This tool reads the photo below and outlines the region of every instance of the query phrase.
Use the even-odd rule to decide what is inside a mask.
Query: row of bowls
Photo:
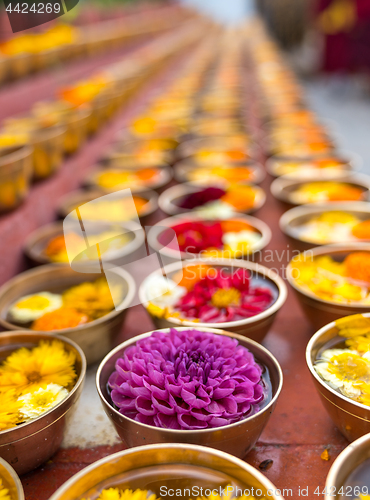
[[[141,463],[145,458],[142,453],[150,449],[162,449],[161,458],[173,447],[179,450],[194,449],[200,451],[199,446],[214,448],[224,453],[204,449],[204,453],[230,460],[229,452],[239,458],[243,458],[255,444],[273,411],[282,388],[283,376],[279,364],[270,352],[256,342],[228,332],[196,326],[200,330],[237,339],[240,344],[248,348],[257,361],[268,368],[272,387],[272,398],[269,404],[255,415],[235,424],[224,426],[221,433],[216,429],[193,431],[178,431],[166,429],[160,429],[136,422],[124,416],[112,407],[107,390],[108,379],[114,369],[115,361],[122,356],[124,351],[139,340],[148,337],[152,332],[146,333],[128,340],[110,352],[102,362],[97,372],[96,381],[98,392],[105,411],[112,422],[122,440],[133,450],[112,456],[96,463],[71,479],[51,498],[76,498],[68,495],[77,494],[76,483],[86,491],[100,482],[124,471],[103,465],[116,462],[121,457],[139,454]],[[83,352],[73,342],[61,337],[66,349],[75,353],[78,378],[74,388],[66,399],[57,406],[34,421],[1,434],[0,449],[1,456],[21,474],[34,468],[46,461],[59,447],[63,436],[63,432],[71,410],[76,404],[81,393],[86,369],[86,364]],[[369,409],[357,403],[349,401],[324,383],[312,367],[318,351],[338,334],[335,324],[331,323],[316,333],[309,343],[307,349],[307,363],[325,407],[340,430],[351,442],[370,431]],[[326,484],[342,486],[348,475],[369,457],[369,434],[348,448],[333,466]],[[31,346],[43,339],[51,337],[46,334],[19,332],[12,332],[1,337],[1,345],[8,350],[14,346],[24,345]],[[251,479],[258,480],[258,487],[271,488],[271,483],[258,472],[232,456],[233,461],[248,470]],[[86,480],[91,471],[95,473],[89,477],[93,482],[86,488]],[[143,444],[155,446],[140,448]],[[174,463],[180,463],[177,456]],[[193,465],[198,465],[196,459]],[[179,444],[171,445],[174,441]]]

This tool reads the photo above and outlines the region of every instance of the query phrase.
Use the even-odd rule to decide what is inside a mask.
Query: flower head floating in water
[[[40,342],[40,344],[32,349],[22,348],[15,351],[6,358],[1,367],[0,378],[0,391],[5,390],[14,389],[20,394],[31,392],[49,384],[57,384],[63,387],[70,387],[76,378],[76,374],[74,366],[75,362],[75,353],[66,351],[62,342],[58,340],[54,340],[51,342]]]
[[[116,488],[111,488],[107,489],[104,489],[96,500],[156,500],[157,498],[155,494],[151,494],[146,490],[136,489],[138,490],[133,491],[129,489],[123,490]]]
[[[139,422],[157,427],[172,429],[194,430],[219,427],[237,422],[259,411],[259,404],[265,399],[262,370],[249,350],[238,344],[237,340],[207,332],[192,330],[178,331],[172,328],[169,333],[156,332],[126,349],[122,357],[116,361],[116,368],[109,380],[112,401],[122,414]]]
[[[12,497],[10,496],[10,492],[8,488],[5,487],[1,478],[0,479],[0,500],[12,500]]]

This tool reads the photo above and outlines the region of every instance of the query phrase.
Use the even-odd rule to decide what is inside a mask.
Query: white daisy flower
[[[176,282],[170,279],[166,278],[162,276],[155,275],[150,277],[145,281],[146,299],[153,304],[157,305],[164,308],[172,306],[176,304],[180,299],[183,296],[187,293],[187,289],[184,287],[177,286]]]
[[[44,388],[42,387],[35,391],[21,396],[17,399],[22,403],[22,407],[20,409],[20,413],[24,416],[25,420],[35,419],[43,413],[46,412],[54,407],[67,397],[69,393],[65,388],[59,385],[51,383]]]

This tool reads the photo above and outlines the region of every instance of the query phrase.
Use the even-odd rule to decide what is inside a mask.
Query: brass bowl
[[[179,257],[184,260],[199,257],[201,255],[169,248],[161,244],[159,239],[167,229],[184,222],[212,221],[192,212],[187,213],[167,218],[162,220],[153,226],[153,227],[148,233],[148,242],[151,248],[160,254],[169,262],[172,260],[178,261]],[[258,259],[261,255],[263,249],[268,245],[271,240],[272,234],[268,225],[260,219],[247,215],[236,214],[226,220],[230,219],[246,223],[257,230],[261,237],[259,241],[249,252],[242,255],[243,258],[251,258]],[[219,219],[212,220],[215,222]]]
[[[188,209],[183,209],[175,203],[186,196],[203,190],[206,186],[197,186],[191,183],[185,183],[178,185],[169,188],[161,194],[158,201],[160,209],[165,213],[169,215],[176,215],[188,212]],[[254,206],[248,210],[240,211],[242,210],[233,209],[237,213],[246,213],[244,214],[252,213],[260,209],[266,203],[266,195],[263,189],[258,186],[253,186],[256,192],[256,197]],[[225,186],[215,183],[211,186],[224,188]],[[196,211],[200,206],[192,210]],[[243,185],[241,182],[239,186]]]
[[[10,64],[9,57],[5,56],[0,56],[0,84],[7,80],[8,77],[10,72]]]
[[[184,161],[177,162],[174,168],[174,178],[180,183],[189,183],[197,185],[202,184],[207,185],[212,182],[224,185],[229,185],[232,183],[226,179],[214,176],[214,178],[207,179],[203,181],[199,181],[191,180],[191,175],[194,170],[207,168],[192,160],[182,160]],[[260,184],[266,177],[266,173],[261,164],[254,161],[247,162],[249,163],[236,164],[230,163],[226,164],[222,164],[222,167],[231,167],[229,168],[238,167],[244,167],[251,171],[250,179],[246,179],[244,182],[248,182],[256,184]]]
[[[79,150],[86,140],[88,133],[88,124],[92,113],[90,109],[80,109],[73,113],[65,119],[66,132],[64,142],[64,150],[66,154],[72,154]]]
[[[18,53],[20,54],[13,55],[9,57],[9,67],[10,77],[13,79],[18,79],[22,78],[27,75],[32,71],[34,65],[34,61],[32,55],[28,53]]]
[[[104,260],[116,265],[124,265],[125,258],[135,253],[144,243],[144,234],[132,220],[125,223],[116,224],[108,223],[109,224],[100,223],[94,224],[94,230],[89,233],[98,234],[105,231],[114,230],[118,227],[122,227],[122,234],[128,235],[129,241],[120,249],[108,250],[104,255]],[[46,255],[45,250],[48,244],[52,239],[63,235],[63,222],[54,222],[36,229],[26,240],[23,247],[25,254],[32,263],[38,265],[50,264],[55,262]],[[79,221],[76,220],[76,232],[82,236]],[[67,227],[67,234],[74,231],[74,227]],[[86,265],[91,264],[91,260],[86,260]],[[79,261],[79,265],[84,265],[84,261]],[[69,265],[69,262],[63,262],[64,265]]]
[[[352,474],[367,461],[370,459],[370,434],[367,434],[358,439],[346,448],[344,450],[337,458],[334,462],[328,474],[325,486],[327,492],[325,495],[325,500],[333,500],[334,495],[329,493],[337,493],[343,486],[346,493],[345,484]],[[366,491],[361,491],[363,487],[362,485],[356,484],[360,489],[360,493],[366,494]],[[353,486],[346,491],[352,492],[355,486]]]
[[[31,137],[31,143],[34,149],[33,154],[34,179],[42,179],[47,178],[55,173],[61,165],[63,160],[66,130],[66,128],[62,126],[57,126],[35,131]]]
[[[47,333],[61,335],[74,341],[84,351],[88,365],[101,360],[110,349],[114,338],[120,332],[127,310],[130,305],[135,294],[135,282],[129,273],[123,269],[116,268],[109,270],[110,276],[122,289],[123,299],[119,306],[119,310],[115,309],[103,317],[77,327],[60,330],[54,330]],[[47,290],[53,293],[84,282],[97,280],[102,274],[76,272],[71,267],[60,264],[50,264],[26,271],[11,279],[0,288],[0,325],[7,330],[19,330],[20,326],[13,323],[7,318],[9,307],[22,296]]]
[[[313,366],[319,352],[327,344],[338,336],[338,329],[333,321],[323,327],[312,337],[307,346],[306,353],[306,361],[316,389],[325,408],[334,423],[341,433],[351,442],[366,434],[370,433],[370,407],[352,400],[344,396],[336,390],[331,388],[316,372]],[[364,317],[370,317],[370,313],[365,313]]]
[[[358,158],[353,152],[340,152],[339,154],[335,153],[333,154],[333,158],[338,159],[341,165],[341,167],[337,169],[325,168],[319,169],[321,168],[311,169],[313,170],[308,172],[304,165],[308,165],[312,162],[317,161],[317,158],[311,158],[301,159],[286,157],[274,156],[269,158],[266,162],[266,169],[269,174],[275,177],[279,177],[285,175],[289,175],[289,178],[298,180],[304,178],[311,177],[312,176],[323,179],[333,179],[343,177],[347,177],[361,169],[361,158]],[[289,162],[300,163],[302,166],[302,171],[305,167],[305,172],[301,172],[281,173],[280,166],[285,162]]]
[[[206,149],[216,153],[226,151],[229,149],[235,149],[240,150],[245,154],[245,158],[241,160],[235,160],[229,159],[228,162],[234,164],[244,163],[255,158],[256,156],[256,146],[252,143],[249,145],[236,140],[234,145],[233,136],[223,136],[219,137],[215,136],[208,138],[192,139],[184,142],[178,147],[176,153],[177,157],[182,159],[191,158],[201,149]],[[211,165],[215,163],[214,159],[202,161],[201,165]],[[225,158],[222,162],[226,162]],[[218,164],[219,161],[215,160]]]
[[[97,371],[96,380],[97,389],[105,411],[107,415],[112,422],[121,439],[131,448],[144,444],[171,443],[186,443],[214,448],[226,453],[231,453],[238,458],[242,458],[252,449],[259,438],[273,411],[282,388],[283,376],[279,363],[268,350],[251,340],[222,330],[201,327],[193,324],[193,328],[199,330],[233,338],[237,340],[239,344],[249,349],[259,363],[268,368],[272,386],[272,400],[256,414],[236,423],[217,428],[198,430],[177,430],[160,428],[140,423],[123,415],[112,406],[107,389],[108,380],[115,368],[115,363],[129,346],[133,345],[139,340],[149,337],[154,332],[149,332],[135,337],[123,343],[110,352],[101,363]],[[177,330],[187,330],[190,328],[180,328]],[[161,332],[169,332],[170,329],[166,329]]]
[[[332,301],[324,300],[316,296],[314,293],[304,290],[296,284],[293,275],[294,266],[291,261],[287,267],[286,274],[288,282],[294,290],[296,294],[301,307],[307,318],[316,330],[331,322],[346,316],[362,313],[370,311],[370,304],[366,305],[350,304],[347,305]],[[324,255],[328,255],[339,261],[343,261],[349,253],[357,251],[370,251],[370,243],[355,243],[353,244],[335,244],[316,247],[305,252],[310,258]]]
[[[111,188],[101,186],[99,182],[99,175],[106,172],[118,173],[123,172],[134,173],[140,170],[135,168],[117,168],[113,165],[101,168],[97,168],[91,172],[85,180],[84,185],[88,188],[100,191],[104,193],[109,193],[129,188],[134,192],[141,189],[152,189],[158,191],[168,185],[172,178],[172,169],[168,166],[163,165],[161,166],[149,166],[146,168],[153,168],[158,169],[159,175],[152,180],[150,179],[141,183],[140,180],[136,186],[131,183],[126,183],[126,185],[117,185]]]
[[[189,483],[197,485],[203,477],[210,477],[213,482],[218,481],[226,484],[228,480],[243,490],[247,488],[262,489],[261,494],[274,500],[284,500],[282,496],[275,495],[276,488],[262,473],[243,461],[228,454],[204,447],[186,444],[175,444],[171,443],[141,446],[116,453],[100,460],[85,468],[67,481],[51,496],[49,500],[73,500],[94,495],[103,488],[115,487],[119,484],[124,488],[143,488],[143,483],[160,498],[160,485],[166,486],[167,491],[171,488],[189,488]]]
[[[3,482],[3,486],[9,490],[11,500],[25,500],[23,489],[21,482],[18,476],[12,467],[4,460],[0,457],[0,477]]]
[[[91,190],[86,191],[84,190],[79,190],[68,194],[62,198],[58,208],[58,213],[61,218],[65,218],[70,213],[78,207],[105,195],[101,191]],[[144,206],[143,210],[139,214],[139,219],[143,224],[158,208],[158,194],[154,191],[147,189],[143,190],[139,189],[133,193],[134,197],[136,195],[148,201]]]
[[[185,266],[201,264],[224,269],[232,269],[239,268],[248,269],[252,275],[252,279],[273,291],[275,296],[275,300],[269,308],[262,312],[251,317],[236,321],[217,323],[206,323],[182,320],[174,317],[166,318],[160,318],[150,314],[152,320],[156,328],[176,328],[179,326],[184,326],[192,328],[221,328],[235,334],[241,335],[256,342],[262,342],[269,331],[279,311],[286,301],[287,295],[287,288],[283,280],[273,271],[261,265],[242,260],[224,259],[202,259],[200,260],[191,260],[169,264],[163,268],[164,275],[170,278]],[[144,280],[139,289],[139,293],[140,303],[147,309],[148,300],[146,293],[146,280]],[[153,275],[162,275],[162,270],[158,270],[150,274],[147,278],[148,281]]]
[[[33,151],[31,147],[27,146],[15,146],[17,147],[3,148],[0,149],[0,213],[12,210],[20,205],[27,197],[29,190],[32,173],[32,159]]]
[[[71,415],[71,411],[80,398],[86,373],[86,360],[83,352],[74,342],[63,337],[58,337],[63,343],[66,349],[75,353],[76,357],[76,369],[78,377],[76,383],[67,397],[56,406],[36,419],[13,428],[0,432],[0,457],[10,463],[17,473],[22,475],[45,463],[60,447],[65,429]],[[22,346],[29,347],[35,346],[41,340],[51,340],[55,337],[46,333],[21,331],[15,332],[3,332],[0,336],[0,348],[2,352]]]
[[[338,211],[353,215],[359,219],[359,221],[370,219],[370,206],[368,202],[349,202],[335,203],[333,202],[328,204],[309,204],[296,207],[285,212],[281,218],[279,223],[281,231],[286,235],[289,242],[294,248],[300,251],[304,251],[316,246],[331,244],[335,244],[335,241],[324,243],[319,242],[302,238],[299,233],[299,227],[308,222],[314,217],[325,213]],[[348,243],[363,243],[365,240],[358,239],[357,241],[353,240],[348,241]],[[341,242],[346,244],[346,241]]]
[[[353,187],[360,188],[363,192],[363,200],[358,201],[369,201],[370,181],[370,177],[363,175],[355,175],[357,176],[343,177],[335,179],[325,180],[315,177],[309,179],[299,180],[290,178],[290,176],[283,176],[276,179],[271,183],[271,192],[274,197],[287,205],[292,206],[305,204],[307,203],[298,203],[293,199],[292,194],[298,189],[309,182],[338,182],[347,184]],[[325,203],[334,203],[329,201]]]

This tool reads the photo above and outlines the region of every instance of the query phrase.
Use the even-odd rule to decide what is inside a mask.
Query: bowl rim
[[[261,184],[266,177],[266,171],[263,167],[262,163],[254,159],[247,160],[249,161],[238,163],[223,163],[221,168],[246,168],[252,171],[255,179],[243,181],[255,184]],[[196,185],[197,181],[190,181],[187,177],[188,171],[195,169],[208,168],[201,165],[197,165],[196,162],[189,157],[176,162],[174,169],[174,178],[177,182],[181,183],[194,184]],[[231,182],[220,178],[220,182],[227,184],[231,184]],[[184,173],[181,172],[183,169]]]
[[[158,239],[159,234],[162,234],[163,230],[158,234],[153,234],[153,228],[165,227],[165,229],[172,228],[172,227],[185,221],[193,222],[197,221],[202,222],[211,222],[224,221],[219,218],[213,219],[208,219],[193,212],[185,212],[187,213],[180,214],[166,218],[156,223],[148,233],[147,238],[149,246],[154,249],[157,253],[162,254],[170,258],[174,258],[177,260],[179,255],[185,260],[192,257],[199,258],[199,254],[193,254],[182,251],[178,251],[164,247],[159,244]],[[270,242],[272,238],[272,232],[269,226],[263,221],[253,216],[239,213],[235,213],[235,216],[228,217],[225,221],[230,220],[238,220],[247,223],[257,230],[261,234],[261,238],[259,241],[246,255],[252,255],[257,252],[263,250]]]
[[[47,416],[67,402],[67,400],[72,398],[79,389],[84,383],[86,375],[87,363],[85,355],[82,349],[72,340],[62,336],[41,332],[25,330],[18,330],[16,331],[10,331],[4,332],[9,337],[29,336],[31,337],[35,336],[39,337],[39,343],[43,340],[50,341],[55,340],[59,340],[66,344],[68,344],[76,350],[80,356],[81,360],[81,370],[80,374],[68,395],[56,405],[47,411],[41,414],[36,418],[24,423],[19,427],[15,427],[1,431],[0,432],[0,441],[1,447],[12,442],[11,440],[4,443],[3,440],[13,432],[18,431],[41,420],[43,418]],[[19,438],[23,439],[28,436]]]
[[[328,385],[317,373],[314,368],[311,358],[312,351],[314,346],[321,336],[329,330],[336,327],[336,322],[332,321],[321,328],[314,334],[308,343],[306,349],[306,363],[309,370],[311,374],[319,384],[332,394],[342,400],[348,403],[352,404],[356,407],[370,412],[370,407],[346,397]],[[366,317],[370,318],[370,313],[363,313],[362,315]],[[346,318],[349,318],[355,315],[350,315]]]
[[[331,183],[335,182],[355,185],[364,189],[364,191],[367,195],[367,202],[369,198],[370,186],[370,176],[362,173],[349,173],[348,176],[326,179],[314,176],[308,179],[303,179],[291,178],[289,174],[278,177],[273,180],[270,186],[270,191],[275,199],[294,205],[303,205],[308,203],[297,203],[293,201],[289,195],[285,195],[283,191],[286,187],[295,186],[297,187],[302,184],[313,183],[317,182],[324,183]],[[336,200],[335,202],[327,201],[325,202],[329,205],[332,203],[338,203]]]
[[[279,224],[280,230],[285,234],[299,241],[317,246],[320,244],[311,240],[299,238],[291,226],[291,223],[303,216],[312,216],[327,212],[337,211],[346,212],[357,212],[368,213],[370,219],[370,206],[369,202],[363,201],[348,201],[346,202],[315,203],[304,204],[294,207],[288,210],[280,217]],[[359,240],[358,243],[361,243],[365,240]]]
[[[23,253],[34,262],[44,265],[58,263],[52,261],[47,257],[34,251],[34,246],[49,234],[49,241],[53,234],[50,235],[49,232],[54,233],[59,233],[63,236],[63,221],[55,221],[40,227],[35,230],[28,236],[23,244]],[[140,230],[141,226],[137,225],[135,221],[123,221],[125,222],[108,223],[109,226],[121,226],[125,229],[134,234],[133,240],[126,245],[126,252],[117,250],[113,250],[108,260],[112,261],[117,258],[124,257],[137,250],[138,246],[144,244],[144,234]],[[88,265],[88,261],[84,263],[83,261],[78,264],[84,265]],[[69,262],[63,262],[58,264],[69,265]]]
[[[170,187],[163,192],[159,197],[158,202],[160,209],[167,214],[172,215],[178,215],[186,212],[186,209],[182,212],[180,207],[178,207],[180,211],[176,211],[177,206],[172,202],[177,196],[182,196],[200,191],[209,187],[218,187],[228,189],[221,183],[214,182],[203,186],[188,182],[186,183],[178,184]],[[252,213],[260,209],[266,202],[266,191],[258,185],[251,183],[244,182],[242,183],[238,183],[238,186],[251,186],[260,195],[260,199],[251,209],[244,211],[234,209],[236,214],[243,214]],[[201,207],[197,207],[193,210],[196,210]]]
[[[173,176],[172,168],[169,165],[164,164],[160,165],[155,165],[147,167],[132,168],[126,167],[116,167],[112,165],[98,165],[88,174],[83,183],[89,188],[100,191],[104,193],[110,193],[129,188],[135,194],[137,190],[150,189],[155,190],[167,185],[172,180]],[[158,170],[158,179],[149,184],[133,186],[129,185],[126,186],[122,185],[117,185],[113,188],[108,188],[101,186],[98,182],[98,178],[100,174],[108,172],[119,172],[117,173],[128,171],[134,173],[141,171],[139,170],[149,169],[149,168]]]
[[[354,152],[341,150],[331,156],[343,163],[343,166],[349,168],[344,168],[343,172],[343,177],[350,175],[355,175],[363,169],[363,161],[360,155]],[[279,178],[285,175],[289,175],[291,179],[299,180],[298,173],[296,178],[293,174],[285,174],[279,175],[274,167],[275,161],[284,161],[300,163],[308,163],[317,161],[319,159],[325,159],[325,156],[321,158],[313,157],[298,158],[293,156],[285,155],[271,155],[266,161],[266,169],[269,174],[275,178]],[[342,176],[342,174],[339,174],[338,178]],[[328,180],[324,176],[323,180]],[[317,174],[321,171],[317,170]]]
[[[102,197],[108,194],[113,195],[118,192],[105,193],[99,190],[92,189],[88,190],[84,189],[77,189],[63,196],[57,207],[57,212],[64,218],[70,213],[76,209],[76,207]],[[152,214],[158,209],[158,194],[153,190],[149,188],[141,188],[132,192],[133,196],[141,196],[147,200],[146,207],[147,207],[143,212],[138,215],[139,219]]]
[[[11,465],[2,458],[0,456],[0,467],[3,467],[8,472],[11,477],[12,481],[14,481],[14,486],[16,487],[17,493],[17,499],[15,500],[25,500],[23,487],[19,477]]]
[[[334,487],[336,482],[338,473],[345,462],[350,459],[350,456],[356,452],[360,446],[367,443],[370,448],[370,434],[365,434],[365,435],[356,440],[348,445],[338,456],[333,463],[329,471],[325,484],[325,488],[330,490],[330,488]],[[325,495],[325,500],[329,500],[333,498],[333,496]]]
[[[195,323],[191,321],[181,320],[177,318],[167,318],[165,320],[175,324],[174,328],[178,328],[176,325],[196,328],[198,326],[202,328],[224,329],[236,327],[243,325],[253,324],[257,321],[264,319],[278,312],[286,301],[288,293],[287,288],[282,278],[274,271],[266,267],[256,263],[240,259],[224,259],[199,259],[179,261],[164,266],[163,270],[158,270],[150,273],[140,286],[138,293],[141,304],[147,310],[146,305],[148,302],[145,294],[146,282],[152,275],[162,275],[162,271],[166,274],[189,265],[205,264],[209,262],[212,265],[222,265],[247,269],[268,277],[275,285],[278,291],[278,295],[274,303],[269,306],[266,310],[251,317],[240,320],[220,323],[203,323],[199,322]]]
[[[262,413],[264,413],[269,410],[276,404],[282,390],[283,384],[283,374],[281,366],[273,354],[266,348],[257,342],[237,334],[218,328],[204,327],[200,324],[196,324],[192,327],[172,327],[178,331],[187,331],[190,329],[199,330],[217,335],[224,336],[235,339],[242,345],[247,344],[262,351],[270,360],[274,365],[278,373],[278,383],[275,394],[272,397],[270,402],[258,412],[244,419],[234,423],[222,426],[221,429],[227,429],[239,426],[240,424],[253,420]],[[106,363],[116,354],[123,349],[135,344],[138,341],[149,337],[155,332],[170,333],[171,327],[160,329],[155,329],[131,338],[122,343],[110,351],[101,362],[97,370],[95,381],[97,391],[102,402],[108,405],[117,417],[124,419],[146,429],[152,429],[156,427],[136,421],[117,411],[110,402],[105,398],[100,389],[100,383],[101,373]],[[195,433],[200,434],[207,434],[212,433],[218,428],[212,428],[192,430],[164,429],[160,430],[174,436],[180,433],[183,435],[190,435]]]
[[[355,242],[351,243],[335,243],[328,245],[323,245],[314,247],[311,249],[301,252],[295,257],[306,254],[316,257],[322,255],[330,254],[331,252],[340,251],[338,252],[345,251],[351,252],[356,251],[366,251],[370,252],[370,242],[366,243]],[[286,277],[289,284],[295,291],[319,302],[323,304],[329,304],[334,305],[340,308],[354,308],[359,309],[359,314],[363,308],[365,312],[370,309],[368,304],[339,303],[335,301],[322,299],[309,290],[305,290],[297,285],[292,275],[293,269],[293,264],[294,258],[288,264],[286,268]]]
[[[244,469],[256,479],[268,490],[275,492],[277,489],[271,481],[259,471],[246,462],[228,453],[204,446],[185,443],[160,443],[158,444],[153,444],[140,446],[123,450],[107,456],[99,460],[92,463],[75,474],[59,487],[57,491],[52,494],[49,500],[58,500],[61,494],[65,494],[74,483],[84,477],[85,474],[95,470],[95,469],[112,461],[115,461],[123,456],[128,456],[134,453],[149,450],[160,450],[179,448],[185,450],[191,450],[204,452],[217,457],[226,459],[238,467]],[[274,493],[271,499],[278,500],[276,499],[285,500],[282,496],[277,497]]]
[[[136,293],[136,287],[135,280],[127,270],[114,266],[113,269],[109,269],[109,272],[116,274],[125,279],[128,286],[127,294],[122,300],[119,306],[119,311],[115,308],[107,314],[93,321],[75,327],[58,330],[52,330],[47,334],[52,335],[61,336],[80,331],[86,330],[93,326],[105,323],[107,320],[118,316],[121,312],[129,307]],[[0,299],[7,293],[8,289],[13,287],[14,285],[23,280],[24,276],[29,277],[43,273],[48,274],[49,272],[69,269],[73,270],[64,264],[56,263],[54,264],[47,264],[22,272],[9,280],[0,287]],[[0,325],[11,331],[20,331],[20,326],[9,322],[0,315]],[[35,330],[30,330],[24,329],[24,331],[29,331],[35,333],[46,333]],[[97,279],[105,273],[96,274]],[[74,273],[83,275],[84,273]],[[87,273],[91,275],[96,273]]]
[[[3,151],[10,150],[10,152],[0,156],[0,168],[4,167],[9,166],[10,163],[14,163],[20,160],[23,160],[31,156],[33,152],[33,147],[29,143],[17,144],[19,145],[10,146],[5,148],[1,148]]]

